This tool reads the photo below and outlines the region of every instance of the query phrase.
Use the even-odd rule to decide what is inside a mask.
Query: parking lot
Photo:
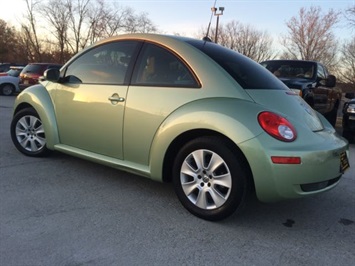
[[[350,163],[352,167],[344,174],[339,185],[329,192],[304,199],[268,204],[263,204],[252,198],[243,212],[221,222],[210,222],[199,219],[187,212],[180,204],[174,192],[171,184],[162,184],[130,174],[62,154],[56,153],[47,158],[30,158],[19,153],[12,144],[9,130],[12,108],[15,96],[0,97],[0,265],[152,265],[354,265],[355,255],[355,143],[350,145]]]

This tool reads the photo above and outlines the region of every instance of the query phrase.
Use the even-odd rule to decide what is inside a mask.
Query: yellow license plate
[[[350,167],[349,161],[347,155],[347,153],[346,152],[342,152],[340,155],[340,172],[343,173]]]

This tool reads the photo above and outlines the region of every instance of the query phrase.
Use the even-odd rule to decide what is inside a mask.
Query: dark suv
[[[335,126],[337,117],[337,112],[341,101],[342,93],[341,89],[335,87],[336,83],[336,77],[329,74],[327,68],[319,62],[314,61],[292,60],[269,60],[260,63],[265,67],[282,81],[291,89],[297,90],[300,94],[310,106],[325,116],[332,125]]]
[[[38,83],[40,77],[43,76],[44,71],[51,68],[60,69],[62,65],[58,64],[48,63],[30,63],[24,68],[20,74],[20,81],[19,86],[21,91],[22,90],[30,86]]]
[[[342,135],[350,142],[351,142],[355,141],[355,94],[354,92],[352,93],[347,93],[345,94],[345,98],[349,99],[348,101],[344,103],[343,110],[343,117],[342,124],[343,130]]]

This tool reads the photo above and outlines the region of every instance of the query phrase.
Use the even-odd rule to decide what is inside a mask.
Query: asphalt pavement
[[[355,143],[350,145],[350,163],[352,167],[344,174],[338,186],[331,191],[308,198],[270,204],[264,204],[254,200],[250,201],[243,212],[220,222],[208,222],[193,216],[182,207],[175,195],[171,184],[163,184],[107,167],[58,153],[46,158],[30,158],[19,153],[12,144],[9,132],[14,96],[6,97],[0,96],[0,266],[47,265],[228,265],[354,265],[355,258]]]

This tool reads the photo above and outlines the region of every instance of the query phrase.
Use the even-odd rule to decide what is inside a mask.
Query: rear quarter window
[[[249,58],[229,49],[214,43],[209,42],[197,41],[198,42],[191,41],[187,41],[189,43],[197,48],[207,55],[217,63],[235,79],[242,88],[247,89],[254,89],[285,90],[289,89],[278,79],[261,65]]]

